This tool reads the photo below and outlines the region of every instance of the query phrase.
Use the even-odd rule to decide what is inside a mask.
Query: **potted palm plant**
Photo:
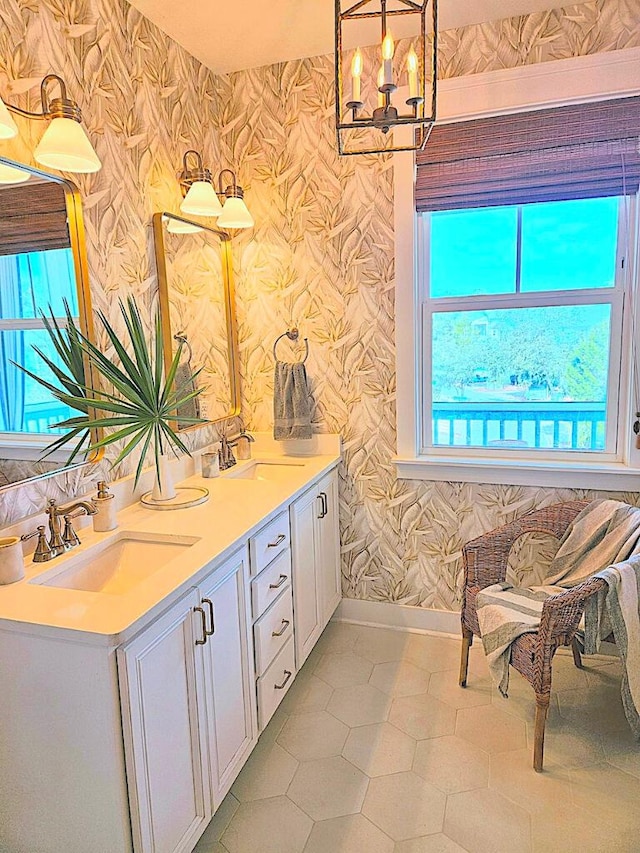
[[[41,317],[58,357],[59,364],[38,348],[33,347],[53,376],[51,381],[19,365],[23,371],[45,388],[59,401],[79,413],[54,425],[65,430],[46,446],[44,457],[62,448],[72,446],[68,462],[73,462],[80,454],[94,452],[117,443],[124,443],[111,463],[114,468],[135,451],[139,453],[134,482],[134,488],[139,481],[149,450],[153,451],[156,479],[154,489],[147,503],[159,505],[176,497],[168,472],[168,452],[191,454],[175,430],[175,425],[205,423],[205,419],[181,415],[178,409],[201,393],[195,382],[200,370],[190,373],[179,385],[175,382],[184,344],[179,345],[165,376],[163,341],[160,311],[156,311],[153,340],[147,345],[142,319],[135,298],[129,297],[126,302],[118,301],[127,332],[124,343],[103,312],[96,314],[116,357],[106,355],[78,329],[68,306],[65,302],[66,324],[60,325],[53,315]],[[90,384],[86,378],[85,365],[89,366]]]

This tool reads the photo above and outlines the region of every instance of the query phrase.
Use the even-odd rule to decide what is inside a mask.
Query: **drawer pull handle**
[[[272,637],[278,637],[282,636],[290,625],[290,621],[282,618],[282,626],[280,630],[276,632],[276,631],[272,632]]]
[[[277,536],[276,541],[268,543],[267,547],[270,548],[276,547],[280,545],[287,538],[286,534],[282,533]]]
[[[215,623],[213,602],[207,598],[203,598],[201,603],[205,604],[208,606],[210,618],[210,629],[206,631],[207,636],[213,635],[215,631]]]
[[[270,584],[268,589],[277,589],[281,587],[288,579],[288,575],[282,574],[280,574],[278,582],[274,584]]]
[[[274,688],[278,690],[283,690],[286,685],[290,679],[292,675],[291,671],[284,670],[285,678],[281,684],[274,684]]]
[[[194,612],[200,612],[201,616],[202,626],[202,639],[196,639],[195,642],[196,645],[204,645],[207,641],[208,635],[206,623],[206,615],[204,609],[196,605],[193,609]]]

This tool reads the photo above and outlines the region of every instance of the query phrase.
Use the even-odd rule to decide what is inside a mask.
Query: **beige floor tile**
[[[532,752],[529,748],[493,754],[491,758],[491,769],[489,787],[529,812],[534,813],[552,808],[559,803],[570,799],[570,778],[567,769],[552,767],[546,761],[544,772],[538,773],[532,769]]]
[[[619,686],[615,685],[592,685],[586,688],[562,691],[557,694],[560,715],[566,720],[573,723],[579,727],[597,731],[622,729],[628,725],[624,713]]]
[[[362,627],[355,648],[357,654],[361,655],[373,663],[377,664],[403,660],[412,635],[405,632],[385,629]]]
[[[604,821],[597,810],[588,811],[574,806],[558,805],[553,808],[532,815],[532,837],[534,853],[565,853],[569,850],[581,853],[634,853],[638,848],[638,830],[623,829]]]
[[[461,640],[444,638],[427,635],[411,634],[409,638],[404,659],[409,661],[429,672],[437,672],[449,669],[459,668],[461,648]]]
[[[595,666],[589,666],[589,658],[585,658],[585,667],[584,671],[587,682],[587,686],[605,686],[614,687],[619,690],[622,677],[622,665],[620,661],[616,661]]]
[[[357,640],[362,629],[361,627],[353,624],[337,622],[329,622],[313,650],[322,654],[337,653],[342,653],[354,651]]]
[[[361,771],[342,757],[332,757],[301,763],[288,790],[288,797],[299,806],[314,820],[323,820],[360,812],[369,780]]]
[[[631,775],[640,780],[640,746],[636,741],[633,750],[617,752],[611,752],[608,756],[608,760],[610,764],[626,773]]]
[[[556,654],[553,659],[552,668],[552,690],[559,691],[569,689],[577,689],[587,687],[588,685],[587,673],[585,669],[580,669],[576,667],[572,657],[560,656]]]
[[[526,747],[526,727],[524,722],[509,714],[502,712],[492,705],[460,710],[457,714],[455,733],[487,752],[499,752]]]
[[[640,779],[606,763],[594,767],[573,769],[569,771],[571,780],[571,795],[573,803],[584,810],[597,813],[605,820],[619,828],[620,832],[634,829],[640,838]]]
[[[274,714],[266,727],[260,735],[260,742],[268,741],[275,742],[285,724],[289,718],[289,714],[280,706],[276,710]]]
[[[284,749],[276,743],[260,740],[232,787],[232,794],[241,802],[273,797],[285,794],[298,766],[298,761],[294,758]]]
[[[361,812],[396,841],[400,841],[442,831],[442,826],[446,797],[442,792],[413,772],[405,772],[372,779]]]
[[[214,841],[210,843],[203,841],[204,836],[202,837],[194,849],[193,853],[228,853],[228,850],[218,841]]]
[[[370,683],[389,695],[396,697],[401,696],[414,695],[426,692],[429,686],[430,674],[424,670],[408,662],[394,661],[376,665],[370,678]]]
[[[418,741],[413,767],[413,771],[438,788],[448,794],[487,786],[489,778],[489,755],[461,738],[453,735],[444,737]]]
[[[319,678],[312,672],[305,673],[304,669],[298,675],[281,703],[281,707],[284,712],[292,715],[317,711],[325,710],[334,688],[323,680]]]
[[[601,763],[606,757],[603,749],[601,736],[589,730],[580,729],[569,722],[559,721],[549,720],[546,727],[544,751],[544,767],[549,770],[564,769]],[[527,724],[527,739],[529,750],[533,751],[534,739],[534,724]]]
[[[362,726],[351,729],[342,753],[344,757],[370,777],[406,771],[412,768],[416,745],[416,741],[389,723],[384,723]]]
[[[471,853],[528,853],[531,849],[531,840],[530,817],[528,813],[493,790],[483,788],[451,795],[447,799],[444,827],[444,833]]]
[[[458,682],[459,674],[457,669],[431,673],[428,692],[432,695],[454,708],[458,709],[482,705],[491,704],[491,681],[487,678],[475,678],[468,680],[466,688],[461,687]]]
[[[295,758],[302,760],[309,760],[337,755],[341,753],[349,731],[347,726],[338,720],[331,714],[325,711],[313,712],[293,715],[287,720],[278,737],[277,742]]]
[[[339,688],[335,690],[327,706],[327,710],[349,726],[358,726],[381,722],[387,719],[392,698],[370,684],[357,684],[350,687]]]
[[[378,828],[360,814],[355,814],[336,818],[315,823],[314,827],[303,853],[394,853],[394,842]]]
[[[313,825],[313,821],[287,797],[281,796],[241,804],[224,833],[221,840],[223,845],[231,853],[302,853]]]
[[[396,843],[394,853],[467,853],[463,848],[447,836],[441,833],[431,835]]]
[[[194,853],[219,853],[219,850],[215,846],[219,844],[221,837],[239,808],[239,802],[230,792],[224,799],[216,811],[213,817],[199,841],[194,849]]]
[[[324,655],[314,670],[315,675],[335,688],[367,683],[373,670],[373,664],[362,657],[351,652],[335,653]]]
[[[434,737],[438,737],[454,733],[456,722],[456,710],[428,694],[422,694],[418,696],[403,697],[393,700],[389,717],[390,722],[417,740]]]

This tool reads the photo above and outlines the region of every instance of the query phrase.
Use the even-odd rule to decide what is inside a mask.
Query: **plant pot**
[[[155,480],[151,496],[153,501],[166,501],[173,500],[176,496],[176,492],[173,481],[168,454],[161,454],[158,458],[156,468]]]

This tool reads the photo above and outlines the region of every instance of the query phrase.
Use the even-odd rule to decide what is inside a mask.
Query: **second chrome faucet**
[[[49,536],[47,540],[44,526],[40,526],[33,533],[24,535],[21,539],[26,540],[38,535],[38,540],[33,557],[33,562],[46,562],[81,543],[71,520],[81,514],[94,515],[97,510],[95,504],[91,501],[76,501],[63,507],[59,507],[55,499],[50,499],[45,511],[48,516]],[[62,526],[62,519],[64,519],[64,530]]]

